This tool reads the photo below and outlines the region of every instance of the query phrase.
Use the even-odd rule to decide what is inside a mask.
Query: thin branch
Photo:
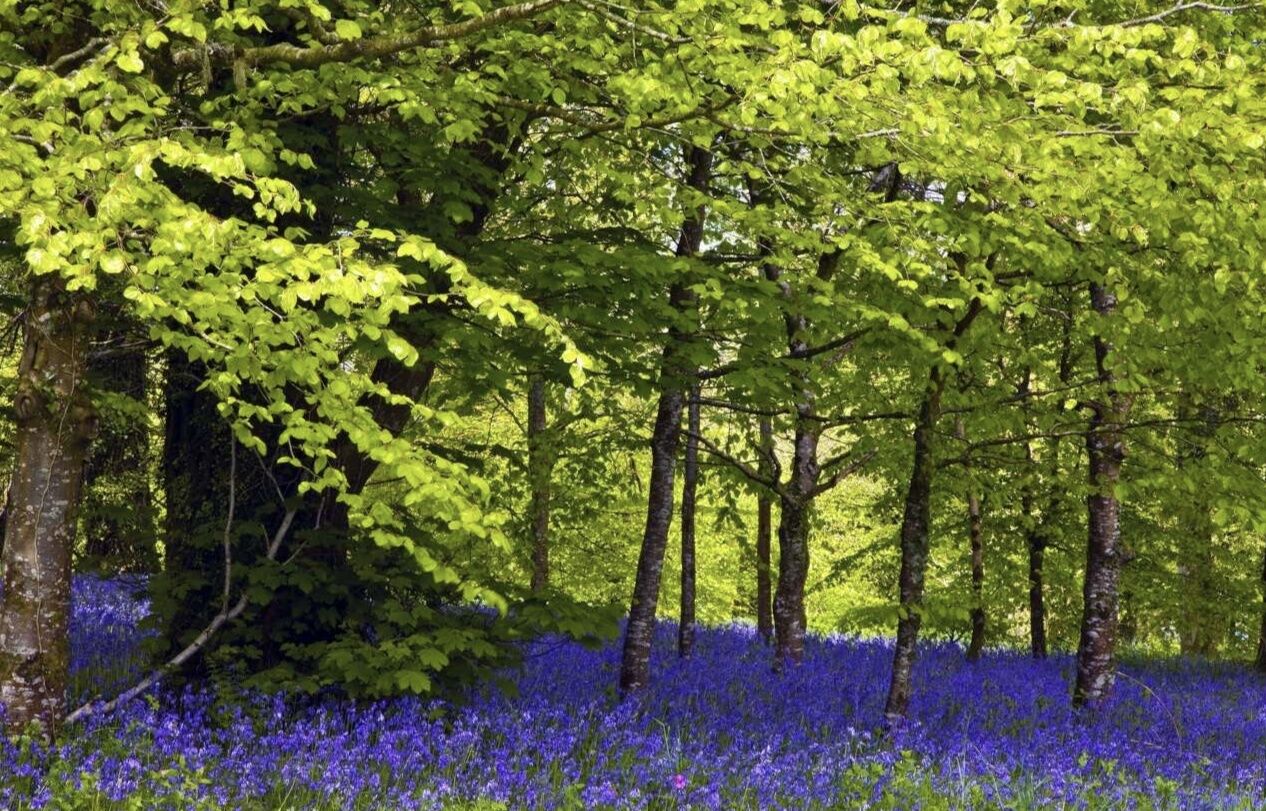
[[[619,131],[627,128],[627,119],[608,118],[604,119],[591,118],[581,114],[582,111],[592,113],[589,109],[578,107],[565,107],[525,101],[505,96],[497,99],[500,104],[544,118],[552,118],[586,130],[589,134]],[[658,128],[668,126],[701,116],[706,117],[733,104],[737,99],[733,96],[729,96],[724,101],[704,107],[649,119],[640,123],[636,129]]]
[[[587,0],[576,0],[582,7],[595,13],[613,23],[620,26],[668,44],[685,44],[691,41],[688,37],[676,37],[654,28],[638,23],[616,14],[607,9],[602,7],[603,4],[587,2]]]
[[[1180,3],[1170,8],[1154,14],[1120,22],[1115,24],[1124,27],[1133,27],[1161,21],[1170,16],[1192,10],[1199,10],[1227,14],[1261,7],[1262,3],[1250,3],[1226,6],[1203,2],[1190,2],[1186,3]]]
[[[870,328],[865,328],[838,338],[816,347],[809,347],[792,351],[773,360],[777,361],[788,360],[804,360],[839,349],[851,349],[851,345],[858,339],[870,331]],[[697,378],[701,380],[711,380],[744,368],[744,364],[736,361],[708,370],[704,370],[697,373]]]
[[[566,2],[566,0],[529,0],[509,6],[505,6],[475,18],[446,25],[428,26],[401,34],[377,36],[328,44],[301,46],[289,43],[243,48],[220,43],[177,51],[172,54],[172,62],[177,68],[190,69],[201,67],[204,59],[220,64],[241,65],[246,67],[275,63],[287,63],[295,67],[310,68],[333,62],[346,62],[361,58],[377,59],[425,46],[463,38],[516,21],[532,18]]]
[[[836,471],[830,478],[814,487],[811,492],[812,498],[835,487],[838,483],[852,475],[866,465],[878,453],[878,449],[870,449],[852,462]],[[844,460],[848,455],[844,455],[826,464],[832,465]]]
[[[222,541],[224,557],[224,577],[221,608],[222,613],[228,610],[230,600],[232,564],[231,537],[231,532],[235,517],[236,503],[236,493],[237,443],[230,432],[229,442],[230,450],[229,484],[228,495],[228,505]]]
[[[687,431],[681,432],[687,436],[698,440],[710,454],[727,463],[751,481],[782,496],[785,492],[779,483],[759,473],[751,465],[732,456],[700,433]]]
[[[248,594],[243,593],[232,607],[219,612],[198,635],[193,641],[161,666],[153,670],[136,684],[109,701],[100,704],[90,701],[82,705],[67,716],[66,723],[73,723],[93,715],[110,712],[145,692],[202,650],[221,628],[241,615],[249,603]],[[275,560],[277,553],[291,526],[296,513],[294,508],[286,512],[280,525],[267,546],[266,559],[270,561]]]
[[[1051,29],[1126,27],[1135,27],[1147,24],[1160,22],[1171,16],[1190,11],[1204,11],[1214,13],[1227,14],[1261,8],[1263,3],[1249,3],[1234,5],[1221,5],[1205,2],[1189,2],[1177,4],[1169,8],[1147,16],[1099,24],[1078,24],[1073,21],[1073,13],[1058,23],[1044,28],[1045,31]],[[953,18],[917,15],[917,18],[930,25],[941,27],[947,27],[951,25],[972,23],[983,24],[983,19]]]

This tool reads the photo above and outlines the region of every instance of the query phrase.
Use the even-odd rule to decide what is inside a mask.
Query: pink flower
[[[681,791],[685,789],[688,782],[685,775],[680,773],[674,775],[671,779],[671,783],[676,790]]]

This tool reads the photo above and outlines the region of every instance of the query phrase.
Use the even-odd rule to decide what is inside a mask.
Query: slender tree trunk
[[[1045,513],[1040,517],[1035,514],[1036,505],[1033,485],[1028,483],[1022,491],[1021,507],[1026,523],[1026,542],[1028,560],[1030,647],[1033,658],[1044,659],[1048,656],[1047,625],[1044,597],[1044,556],[1048,544],[1047,525],[1059,503],[1060,496],[1057,490],[1049,496]],[[1058,376],[1061,386],[1068,386],[1072,375],[1072,313],[1067,312],[1063,322],[1061,348],[1058,366]],[[1058,482],[1060,473],[1059,460],[1060,438],[1053,438],[1050,442],[1051,481]],[[1026,368],[1019,394],[1027,399],[1031,389],[1031,369]],[[1026,464],[1030,473],[1034,470],[1035,462],[1032,444],[1026,441],[1024,445]]]
[[[934,469],[934,432],[940,409],[943,380],[939,368],[934,370],[921,404],[914,431],[914,456],[900,535],[901,563],[899,578],[899,616],[892,674],[884,713],[890,724],[907,715],[912,686],[911,679],[922,615],[922,602],[929,543],[931,487]]]
[[[3,556],[4,583],[0,606],[0,703],[5,707],[5,726],[13,734],[35,723],[48,738],[56,734],[66,712],[66,690],[69,671],[69,633],[71,560],[87,450],[97,423],[84,389],[89,326],[94,310],[87,300],[74,300],[56,279],[45,277],[34,282],[26,320],[14,409],[17,426],[17,446]]]
[[[650,679],[650,656],[664,556],[673,512],[674,476],[685,393],[694,374],[685,355],[691,335],[675,326],[670,329],[661,362],[657,414],[651,441],[652,460],[648,493],[647,516],[623,646],[619,684],[622,691],[628,693],[647,687]],[[701,205],[688,215],[682,227],[676,251],[678,257],[695,256],[702,242],[706,209]],[[706,192],[712,168],[712,152],[694,146],[690,151],[687,185],[698,192]],[[669,303],[677,312],[688,313],[697,306],[696,297],[683,283],[677,283],[670,290]]]
[[[779,546],[779,568],[773,608],[775,632],[775,668],[788,662],[797,664],[803,661],[806,627],[805,590],[810,563],[809,536],[811,507],[820,474],[818,455],[820,424],[813,420],[813,398],[806,381],[802,381],[800,399],[798,403],[791,470],[780,497]]]
[[[1115,493],[1126,451],[1122,424],[1129,415],[1130,401],[1115,389],[1115,376],[1109,364],[1110,344],[1099,335],[1094,340],[1097,374],[1100,385],[1099,401],[1094,404],[1086,441],[1091,492],[1088,498],[1088,544],[1083,594],[1084,604],[1077,658],[1077,672],[1073,700],[1075,707],[1098,703],[1107,696],[1113,685],[1115,674],[1115,650],[1118,626],[1118,589],[1122,558],[1120,531],[1120,504]],[[1091,289],[1092,308],[1102,317],[1109,317],[1116,309],[1116,296],[1099,284],[1092,284]]]
[[[792,464],[788,480],[780,495],[779,548],[779,568],[773,608],[775,651],[774,665],[776,670],[788,662],[798,665],[803,659],[806,628],[805,589],[810,561],[808,540],[810,508],[816,493],[820,471],[818,454],[821,426],[815,415],[815,393],[805,368],[796,368],[792,374],[795,412]],[[801,312],[791,308],[784,316],[788,353],[794,357],[808,350],[809,319]],[[819,255],[816,277],[828,282],[838,269],[842,257],[838,250],[830,250]],[[767,262],[763,267],[766,279],[777,284],[785,300],[792,301],[792,288],[781,276],[780,267]]]
[[[527,433],[528,451],[528,470],[531,492],[530,515],[532,546],[532,565],[531,588],[533,593],[543,592],[549,587],[550,567],[550,541],[549,536],[552,460],[553,452],[547,437],[547,407],[545,381],[540,375],[533,375],[529,384]]]
[[[762,490],[757,502],[756,571],[757,575],[756,604],[757,629],[759,636],[767,643],[772,642],[773,634],[771,571],[772,499]],[[759,427],[762,456],[762,472],[769,478],[773,478],[773,465],[764,458],[774,453],[772,427],[769,418],[762,418]]]
[[[970,662],[978,660],[985,644],[987,619],[983,601],[983,584],[984,576],[981,509],[979,496],[973,493],[968,496],[969,533],[971,560],[971,586],[973,605],[971,611],[971,635],[966,657]]]
[[[1031,489],[1026,488],[1021,498],[1022,510],[1028,524],[1026,532],[1026,541],[1028,556],[1029,612],[1030,642],[1032,656],[1037,659],[1045,659],[1048,654],[1044,597],[1043,569],[1046,540],[1037,524],[1037,518],[1034,514],[1034,501]],[[1032,463],[1032,448],[1026,443],[1025,447],[1027,459]]]
[[[691,400],[688,409],[688,432],[684,454],[681,539],[681,575],[678,649],[681,657],[689,657],[693,652],[695,637],[696,607],[695,603],[696,579],[695,540],[696,518],[696,496],[699,472],[698,457],[698,439],[700,424],[699,386],[695,384],[690,393]]]
[[[1213,554],[1214,527],[1208,513],[1195,517],[1185,524],[1180,543],[1178,573],[1184,598],[1180,607],[1179,639],[1182,656],[1210,657],[1215,655],[1221,631],[1219,624]]]
[[[1261,579],[1262,593],[1263,597],[1262,610],[1262,620],[1259,635],[1259,641],[1255,663],[1255,667],[1258,672],[1266,674],[1266,555],[1264,555]]]
[[[1205,493],[1197,491],[1179,520],[1178,575],[1183,596],[1179,608],[1179,634],[1181,653],[1188,656],[1212,657],[1226,632],[1225,615],[1217,594],[1217,574],[1214,553],[1216,530],[1212,515],[1212,508]],[[1180,409],[1179,417],[1188,419],[1198,415],[1202,423],[1193,433],[1187,451],[1179,455],[1179,468],[1195,468],[1194,474],[1198,476],[1207,456],[1208,446],[1216,434],[1220,417],[1219,410],[1206,404],[1195,413],[1189,408]]]
[[[967,524],[969,543],[971,581],[970,640],[966,653],[966,659],[973,662],[978,660],[984,647],[986,630],[986,615],[983,602],[983,587],[984,575],[981,501],[976,489],[973,485],[968,490],[966,497],[968,520]],[[956,419],[956,435],[962,440],[966,441],[966,433],[964,421],[961,417]],[[968,464],[966,468],[969,477],[972,467]]]
[[[683,395],[679,383],[666,387],[661,393],[651,442],[652,460],[649,480],[647,517],[623,647],[620,686],[626,692],[641,689],[649,684],[650,656],[665,547],[672,516],[673,501],[674,471],[680,429]],[[665,353],[665,364],[669,364],[675,351],[671,346]]]
[[[940,414],[945,380],[942,367],[933,365],[915,423],[912,468],[900,533],[901,566],[899,576],[899,607],[897,637],[894,648],[894,659],[884,715],[891,726],[907,715],[912,688],[912,674],[922,616],[922,603],[929,546],[931,491],[934,472],[934,450],[935,430]],[[966,311],[956,324],[945,345],[952,350],[982,311],[983,305],[979,298],[973,298]]]

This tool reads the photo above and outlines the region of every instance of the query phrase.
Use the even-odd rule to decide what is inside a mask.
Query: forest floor
[[[637,701],[616,701],[617,644],[593,650],[555,640],[538,642],[514,677],[518,696],[479,690],[460,703],[402,698],[373,704],[258,696],[226,702],[201,691],[157,694],[75,729],[54,749],[10,741],[0,753],[0,806],[5,808],[490,809],[691,808],[1210,808],[1262,808],[1266,778],[1266,684],[1245,668],[1170,659],[1126,664],[1111,702],[1091,715],[1075,715],[1068,706],[1071,659],[1060,655],[1038,663],[1019,653],[993,652],[971,665],[956,645],[928,645],[919,660],[911,721],[891,734],[881,734],[881,708],[892,651],[888,642],[814,638],[804,665],[775,676],[766,649],[746,626],[702,630],[696,657],[682,662],[673,651],[674,628],[663,625],[655,654],[655,684]],[[81,686],[123,678],[146,606],[119,582],[83,580],[76,585],[74,664]]]

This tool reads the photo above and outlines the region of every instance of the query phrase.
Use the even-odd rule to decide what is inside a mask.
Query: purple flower
[[[884,734],[882,708],[893,648],[888,641],[811,637],[803,665],[771,675],[768,650],[747,627],[700,629],[696,657],[686,662],[673,655],[675,628],[665,622],[656,632],[653,684],[637,700],[620,701],[609,690],[620,656],[618,644],[597,649],[542,639],[517,673],[518,697],[479,687],[457,701],[404,698],[369,703],[254,695],[226,704],[208,690],[161,691],[86,723],[56,748],[0,739],[0,807],[80,807],[96,796],[67,796],[74,788],[146,807],[252,807],[285,798],[286,807],[440,809],[488,802],[514,809],[560,808],[643,809],[687,805],[692,809],[905,806],[913,788],[987,807],[1033,806],[1082,807],[1090,798],[1117,807],[1200,809],[1257,806],[1266,788],[1266,692],[1248,670],[1204,662],[1161,660],[1130,665],[1112,700],[1091,716],[1075,715],[1068,706],[1068,655],[1037,662],[1021,653],[992,652],[970,667],[955,644],[924,645],[915,670],[916,693],[909,722]],[[82,578],[75,583],[73,656],[79,676],[94,680],[135,669],[146,606],[136,585]]]

